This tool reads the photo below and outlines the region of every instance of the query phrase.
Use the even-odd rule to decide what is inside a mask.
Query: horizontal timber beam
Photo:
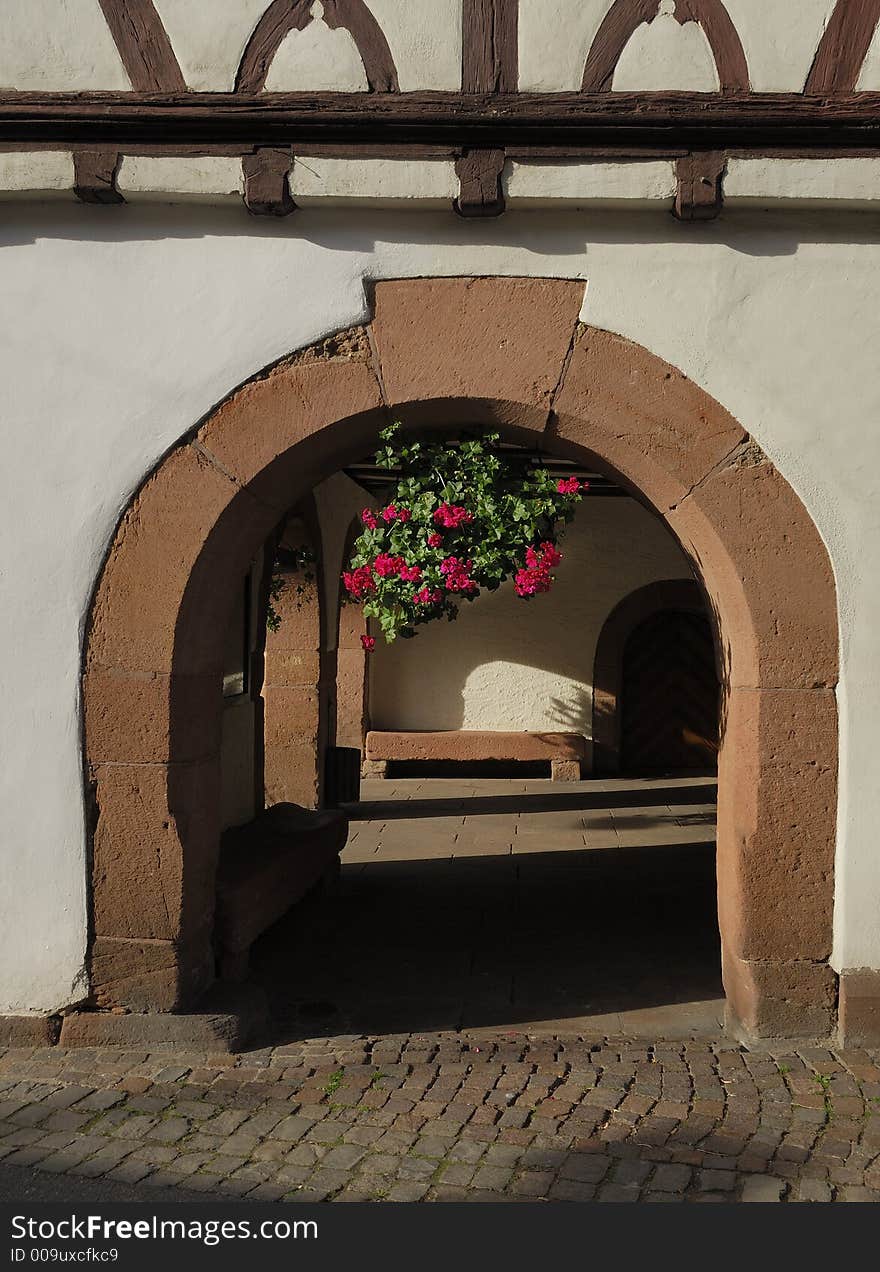
[[[186,92],[178,94],[0,94],[0,144],[108,147],[157,146],[289,146],[300,149],[309,144],[360,148],[378,146],[506,149],[550,148],[569,155],[590,148],[634,149],[665,154],[679,150],[769,149],[880,150],[880,92],[819,97],[790,94],[601,93],[597,94],[315,93],[242,95]]]

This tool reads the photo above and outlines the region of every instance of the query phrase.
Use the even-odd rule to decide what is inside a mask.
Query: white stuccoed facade
[[[584,319],[633,339],[679,367],[726,406],[771,456],[807,506],[829,548],[838,584],[842,650],[842,737],[835,963],[839,968],[880,964],[876,914],[880,877],[874,837],[880,802],[873,757],[880,693],[875,641],[880,615],[880,538],[877,467],[880,449],[870,425],[878,416],[876,277],[880,251],[862,220],[842,225],[839,217],[732,214],[719,224],[689,230],[647,213],[621,231],[619,218],[510,214],[496,223],[461,223],[445,213],[302,212],[280,225],[246,222],[223,210],[129,209],[117,219],[102,209],[28,207],[26,216],[0,229],[4,266],[2,372],[6,402],[6,486],[0,517],[6,551],[2,646],[5,666],[4,873],[0,1005],[6,1011],[56,1008],[74,995],[85,949],[85,870],[78,677],[83,625],[100,564],[119,515],[141,481],[169,447],[236,384],[287,351],[365,318],[364,278],[483,273],[585,277]]]
[[[0,153],[0,235],[4,465],[0,520],[3,551],[0,653],[4,676],[0,796],[4,813],[0,860],[0,1013],[46,1012],[76,1001],[85,992],[86,860],[79,683],[84,627],[93,589],[118,519],[137,488],[170,447],[239,383],[285,353],[366,317],[365,282],[383,278],[481,274],[552,276],[585,281],[584,321],[628,337],[678,367],[722,403],[757,440],[805,503],[828,547],[839,591],[841,740],[834,967],[880,967],[877,728],[880,711],[880,470],[877,279],[880,275],[880,161],[873,158],[731,160],[722,219],[709,224],[677,225],[669,215],[675,181],[670,162],[573,166],[508,162],[503,177],[510,210],[500,220],[459,221],[450,210],[457,188],[451,161],[358,160],[360,167],[298,153],[290,183],[302,208],[286,220],[248,217],[241,208],[239,159],[123,157],[118,184],[129,206],[108,209],[76,203],[71,152]],[[42,92],[130,89],[130,81],[95,0],[5,0],[0,87]],[[834,3],[829,0],[791,0],[727,0],[758,92],[801,92]],[[226,93],[266,0],[155,0],[188,88]],[[605,0],[520,0],[519,87],[536,92],[577,91],[591,43],[611,3]],[[402,90],[456,90],[461,84],[461,0],[369,0],[391,48]],[[613,90],[713,86],[703,33],[670,17],[668,4],[654,22],[635,33],[617,68]],[[269,87],[361,89],[366,85],[346,31],[330,31],[317,20],[279,49]],[[880,44],[875,38],[856,87],[880,88]]]

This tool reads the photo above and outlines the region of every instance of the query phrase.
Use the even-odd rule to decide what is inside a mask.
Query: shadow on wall
[[[457,622],[427,624],[414,639],[387,646],[379,642],[371,661],[371,718],[372,728],[435,731],[464,729],[485,730],[578,732],[589,738],[592,732],[593,672],[598,635],[614,607],[633,591],[659,579],[694,578],[689,563],[674,539],[654,515],[632,499],[593,499],[587,496],[562,542],[563,560],[552,592],[529,601],[518,599],[510,584],[463,605]]]
[[[592,729],[593,695],[591,684],[589,688],[575,685],[567,697],[550,699],[550,717],[566,731],[580,733],[590,738]]]
[[[0,248],[34,244],[42,239],[87,243],[139,243],[234,238],[266,241],[278,255],[278,245],[292,243],[347,253],[379,253],[386,244],[431,248],[490,249],[499,255],[481,269],[472,261],[464,268],[479,272],[504,272],[504,255],[513,249],[530,253],[547,265],[549,241],[551,258],[576,260],[579,272],[593,245],[681,244],[688,231],[660,204],[656,211],[598,208],[590,214],[587,231],[584,212],[547,207],[531,210],[511,210],[498,220],[460,219],[447,210],[421,210],[321,207],[299,209],[292,218],[249,217],[237,196],[224,205],[129,205],[118,211],[71,203],[58,205],[27,199],[13,205],[27,214],[7,221],[0,231]],[[803,243],[875,244],[875,219],[855,209],[820,207],[814,210],[728,208],[717,221],[700,224],[700,245],[720,245],[746,257],[793,257]]]

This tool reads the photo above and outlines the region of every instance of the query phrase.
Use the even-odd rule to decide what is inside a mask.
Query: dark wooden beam
[[[726,156],[719,152],[698,152],[679,158],[676,162],[676,193],[673,210],[676,219],[683,221],[703,221],[715,219],[721,214],[723,203],[723,178],[726,166]]]
[[[467,218],[482,218],[499,216],[505,211],[505,202],[501,180],[505,159],[504,150],[478,150],[465,152],[455,163],[455,170],[460,182],[459,196],[454,202],[454,209],[461,216]]]
[[[518,91],[518,0],[463,0],[462,21],[462,87],[465,93],[510,93]]]
[[[152,0],[98,0],[132,86],[137,91],[147,92],[156,91],[174,92],[186,90],[186,84],[169,38]]]
[[[806,83],[805,92],[810,93],[853,92],[880,18],[880,0],[839,0],[824,32]]]
[[[244,202],[249,212],[255,215],[283,217],[296,210],[296,205],[291,195],[289,184],[289,175],[293,161],[290,149],[263,148],[243,157]]]
[[[459,150],[484,149],[562,148],[574,158],[583,148],[640,149],[646,152],[834,148],[880,151],[880,92],[809,98],[798,94],[579,93],[490,95],[435,92],[358,94],[326,93],[262,94],[256,98],[238,94],[55,94],[7,93],[0,95],[0,142],[125,148],[137,145],[193,145],[292,146],[301,152],[308,143],[349,146],[451,146]]]
[[[85,203],[105,205],[116,205],[124,202],[124,198],[117,189],[116,180],[120,156],[115,150],[76,150],[74,154],[74,191],[78,199]]]

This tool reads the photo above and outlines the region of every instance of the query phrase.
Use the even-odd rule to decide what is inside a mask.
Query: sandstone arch
[[[322,478],[369,451],[389,414],[418,427],[491,422],[515,438],[606,469],[663,517],[693,561],[715,614],[725,681],[726,719],[719,766],[718,875],[724,982],[733,1014],[751,1034],[826,1034],[833,1024],[837,980],[829,965],[837,791],[837,611],[833,574],[823,542],[797,495],[736,420],[682,373],[630,341],[578,323],[583,282],[518,278],[390,280],[376,285],[372,328],[340,333],[265,370],[234,392],[148,476],[118,526],[93,599],[84,662],[85,764],[94,825],[90,969],[94,1002],[143,1010],[180,1010],[210,983],[216,816],[219,648],[234,577],[290,507]]]

